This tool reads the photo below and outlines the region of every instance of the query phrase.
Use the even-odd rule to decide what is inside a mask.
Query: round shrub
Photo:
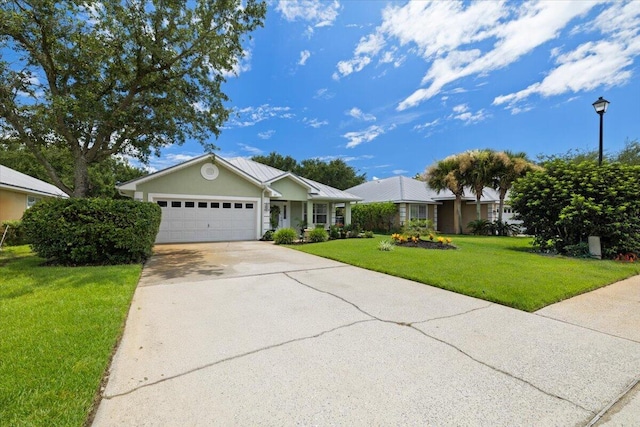
[[[281,228],[276,231],[273,235],[273,239],[275,244],[293,244],[297,237],[297,233],[295,229],[291,228]]]
[[[25,233],[34,251],[41,257],[59,264],[68,265],[98,265],[135,263],[142,262],[150,256],[159,227],[161,216],[161,209],[156,204],[125,200],[101,199],[73,199],[51,199],[38,203],[26,211],[22,220]]]
[[[327,241],[329,236],[328,235],[327,231],[323,228],[319,227],[320,228],[315,228],[309,231],[308,238],[309,242],[314,243]]]

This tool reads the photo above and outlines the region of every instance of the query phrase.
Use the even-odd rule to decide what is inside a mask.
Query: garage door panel
[[[230,201],[222,199],[213,199],[204,201],[174,200],[168,199],[161,204],[162,216],[159,233],[156,240],[157,243],[212,241],[255,240],[257,233],[257,211],[255,201]]]

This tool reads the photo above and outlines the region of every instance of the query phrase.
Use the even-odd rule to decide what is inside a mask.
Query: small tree
[[[430,187],[438,191],[449,189],[455,196],[455,204],[454,228],[457,234],[462,234],[462,198],[464,195],[464,189],[465,181],[460,168],[460,160],[459,155],[454,155],[446,158],[429,167],[425,173],[423,178]]]
[[[497,164],[495,152],[491,150],[486,149],[484,150],[478,150],[468,151],[458,155],[460,174],[465,185],[468,185],[476,197],[476,211],[477,221],[481,221],[481,199],[483,195],[483,191],[485,187],[494,187],[497,168]]]
[[[526,154],[522,152],[518,153],[514,153],[509,151],[495,153],[495,163],[494,178],[495,184],[499,192],[499,202],[498,223],[502,225],[502,219],[504,208],[504,203],[507,192],[510,190],[516,180],[524,176],[528,173],[535,170],[540,170],[540,167],[529,161]]]

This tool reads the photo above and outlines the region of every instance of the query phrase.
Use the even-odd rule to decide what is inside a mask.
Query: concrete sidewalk
[[[599,297],[593,302],[566,301],[531,314],[491,303],[260,242],[162,246],[146,266],[133,301],[122,342],[114,358],[109,380],[93,426],[234,425],[373,425],[552,425],[639,425],[640,411],[636,386],[640,373],[640,341],[637,337],[640,287],[637,278],[604,288],[610,296],[597,319],[582,315],[581,304],[598,305]],[[605,317],[611,310],[628,310],[631,317],[624,328],[615,316]]]

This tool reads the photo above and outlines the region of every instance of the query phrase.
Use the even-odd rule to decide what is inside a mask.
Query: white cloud
[[[366,114],[356,107],[354,107],[345,114],[347,114],[356,119],[366,121],[375,121],[376,117],[374,115],[370,114]]]
[[[291,22],[299,20],[309,22],[314,26],[318,28],[332,25],[337,17],[340,6],[339,2],[336,0],[330,2],[317,0],[279,0],[275,10],[279,11],[286,20]]]
[[[263,150],[259,149],[260,148],[250,146],[246,144],[239,143],[238,145],[241,149],[242,151],[247,152],[252,155],[261,155],[263,154]]]
[[[227,127],[245,127],[252,126],[262,121],[274,118],[287,119],[295,117],[290,107],[284,107],[272,106],[268,104],[264,104],[257,107],[247,107],[235,110],[235,116],[233,113],[228,122]]]
[[[408,173],[408,171],[403,169],[396,169],[392,171],[393,174],[398,175],[402,175]]]
[[[550,58],[556,62],[555,68],[548,71],[544,79],[519,91],[497,97],[495,104],[518,102],[532,95],[551,96],[571,92],[591,90],[600,85],[605,86],[621,85],[630,80],[632,63],[640,53],[640,2],[631,0],[614,2],[594,1],[553,1],[535,0],[516,4],[505,1],[477,2],[451,1],[412,1],[401,4],[391,2],[383,11],[380,25],[359,40],[351,58],[339,61],[333,74],[335,80],[363,70],[378,56],[377,65],[392,64],[399,67],[404,59],[398,53],[401,48],[424,59],[428,67],[418,87],[398,104],[397,110],[411,108],[442,93],[447,85],[469,76],[485,76],[494,71],[508,66],[559,37],[563,31],[584,32],[597,32],[602,36],[577,48],[550,46]],[[578,21],[601,4],[601,10],[592,22]],[[458,87],[450,93],[459,93],[465,90]]]
[[[316,99],[321,99],[326,100],[331,99],[335,97],[335,93],[330,92],[327,88],[323,88],[318,90],[317,90],[313,98]]]
[[[298,65],[304,66],[305,65],[307,60],[309,59],[311,55],[310,51],[306,50],[304,50],[300,52],[300,58],[298,62]]]
[[[381,135],[385,132],[383,128],[377,125],[373,125],[368,128],[364,130],[360,131],[352,132],[348,132],[342,136],[350,141],[346,144],[346,148],[354,148],[362,143],[369,142]]]
[[[418,131],[436,126],[438,123],[439,125],[439,119],[434,119],[436,120],[419,125],[414,126],[413,130],[418,130]]]
[[[640,55],[640,2],[633,1],[625,4],[617,3],[599,15],[589,27],[594,27],[605,33],[611,33],[611,37],[605,40],[591,41],[580,45],[572,51],[564,53],[560,48],[551,50],[551,57],[555,59],[556,66],[540,81],[532,84],[522,90],[494,98],[493,105],[507,104],[513,115],[532,109],[517,105],[533,95],[547,97],[570,93],[593,90],[601,86],[610,87],[624,84],[632,78],[632,72],[629,68],[633,63],[636,56]]]
[[[265,140],[269,139],[274,135],[276,131],[274,130],[269,130],[267,131],[258,133],[257,137],[258,136],[261,139]]]
[[[329,122],[325,120],[321,121],[315,118],[313,119],[309,119],[305,117],[302,122],[307,125],[316,129],[329,124]]]
[[[463,121],[465,125],[474,124],[483,121],[489,117],[488,113],[483,109],[477,111],[475,114],[470,111],[469,110],[467,105],[460,105],[453,108],[454,114],[448,117],[458,120]]]

